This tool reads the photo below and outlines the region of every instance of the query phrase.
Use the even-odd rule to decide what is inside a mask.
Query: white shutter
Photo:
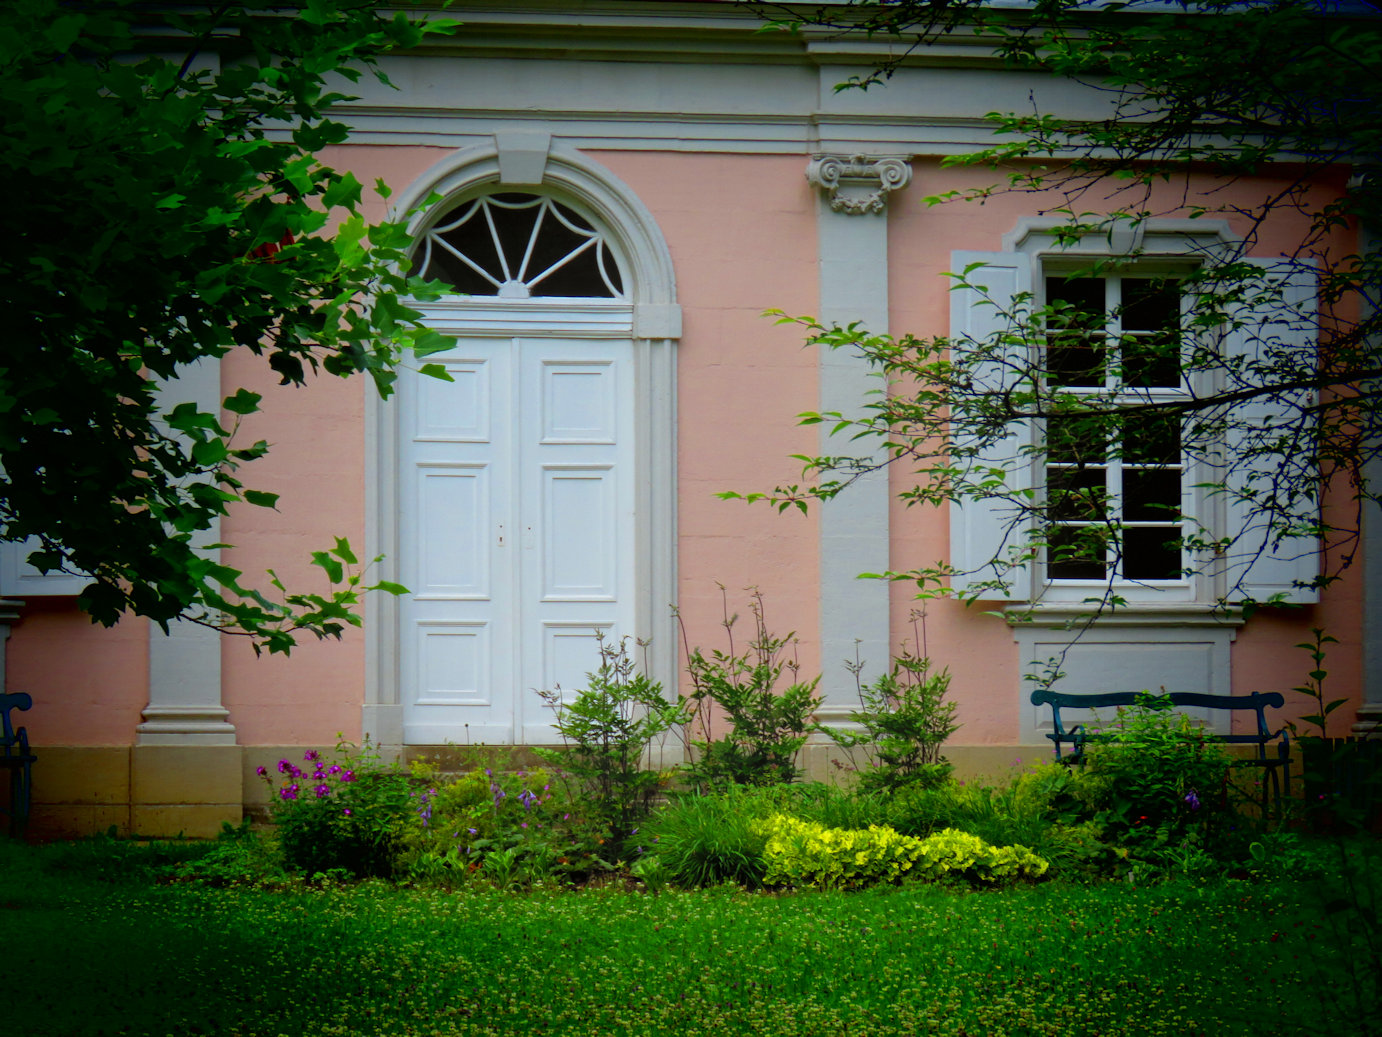
[[[1268,485],[1281,464],[1275,457],[1261,456],[1249,468],[1240,465],[1228,473],[1223,535],[1236,538],[1217,564],[1216,572],[1223,576],[1225,591],[1231,599],[1247,595],[1260,602],[1279,594],[1289,603],[1311,603],[1318,600],[1318,589],[1298,585],[1311,582],[1319,573],[1319,539],[1292,537],[1274,543],[1265,516],[1240,494],[1253,486]],[[1244,327],[1226,330],[1221,344],[1227,358],[1244,358],[1249,362],[1281,349],[1305,351],[1312,349],[1317,339],[1316,271],[1284,260],[1250,259],[1243,261],[1262,268],[1281,286],[1281,299],[1265,301],[1254,311],[1250,305],[1239,311]],[[1236,407],[1230,417],[1231,425],[1258,428],[1293,419],[1293,409],[1311,400],[1311,394],[1304,390],[1293,396],[1286,394],[1254,399]],[[1224,446],[1230,465],[1242,448],[1246,437],[1242,428],[1229,428]],[[1318,503],[1300,502],[1302,522],[1316,522]]]
[[[90,577],[55,571],[45,574],[27,561],[28,555],[42,547],[42,543],[36,536],[21,542],[11,542],[0,545],[0,596],[21,598],[47,596],[76,596],[92,581]]]
[[[993,498],[952,502],[950,540],[953,590],[965,591],[979,583],[1000,577],[1009,584],[1009,599],[1027,601],[1033,596],[1031,566],[1014,569],[994,564],[994,559],[1005,559],[1021,543],[1028,523],[1014,521],[1019,516],[1010,501]],[[956,356],[963,352],[967,343],[982,342],[1008,329],[1008,314],[1014,296],[1031,291],[1031,258],[1024,254],[958,251],[951,254],[951,271],[958,274],[977,262],[986,266],[970,273],[969,281],[988,290],[986,294],[969,287],[958,287],[951,291],[951,350]],[[1032,460],[1021,452],[1030,440],[1030,430],[1014,426],[1007,437],[984,448],[976,462],[1005,471],[1008,490],[1027,489],[1032,485]],[[997,389],[1011,380],[1013,369],[996,361],[982,363],[975,372],[978,383]],[[984,597],[998,597],[998,591],[985,591]]]

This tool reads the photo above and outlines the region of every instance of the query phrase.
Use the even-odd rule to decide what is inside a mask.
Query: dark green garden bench
[[[1265,708],[1281,709],[1285,698],[1277,692],[1233,696],[1188,692],[1172,692],[1164,695],[1150,695],[1157,700],[1169,700],[1172,706],[1235,711],[1254,711],[1257,729],[1253,733],[1206,736],[1212,740],[1231,745],[1252,745],[1257,749],[1254,757],[1235,759],[1235,765],[1253,767],[1264,771],[1262,807],[1267,810],[1269,782],[1273,800],[1280,805],[1282,794],[1290,797],[1290,754],[1289,735],[1285,728],[1270,732],[1265,716]],[[1057,759],[1070,764],[1082,764],[1087,744],[1108,734],[1089,730],[1084,722],[1066,727],[1061,709],[1103,709],[1133,706],[1145,701],[1150,692],[1115,692],[1091,694],[1075,694],[1039,689],[1031,693],[1031,702],[1037,706],[1050,705],[1052,712],[1054,730],[1046,735],[1055,745]],[[1070,745],[1070,752],[1062,756],[1063,744]],[[1270,745],[1275,754],[1267,753]]]
[[[28,711],[33,703],[28,693],[0,693],[0,727],[3,733],[0,737],[0,768],[10,772],[10,834],[15,837],[22,834],[30,813],[32,794],[32,765],[36,758],[29,747],[26,728],[15,727],[11,715],[11,710]]]

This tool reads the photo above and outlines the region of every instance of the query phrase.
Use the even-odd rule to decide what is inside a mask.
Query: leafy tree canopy
[[[1245,521],[1233,529],[1177,512],[1186,575],[1234,553],[1309,551],[1322,535],[1333,551],[1315,583],[1324,583],[1353,559],[1363,504],[1382,495],[1368,468],[1382,440],[1379,418],[1382,257],[1365,233],[1382,220],[1382,3],[1311,0],[1128,0],[1045,0],[1001,5],[969,0],[897,0],[880,4],[752,5],[788,29],[849,34],[905,43],[898,57],[838,88],[874,88],[947,33],[979,34],[1009,66],[1080,82],[1107,98],[1107,118],[1079,120],[1058,112],[992,113],[996,144],[944,164],[992,169],[998,180],[989,188],[932,196],[929,205],[983,198],[1000,191],[1037,192],[1060,245],[1124,241],[1075,273],[1092,278],[1129,271],[1147,248],[1142,235],[1161,216],[1232,220],[1242,241],[1197,251],[1173,281],[1190,302],[1178,323],[1158,337],[1119,338],[1118,314],[1028,293],[988,300],[999,319],[992,334],[931,339],[869,335],[863,328],[827,328],[805,317],[814,342],[863,352],[889,384],[859,415],[807,414],[864,443],[862,455],[803,458],[809,483],[757,495],[785,508],[835,496],[864,471],[903,462],[918,474],[908,502],[984,501],[1006,507],[1012,535],[983,578],[966,581],[969,598],[1000,596],[1015,571],[1036,559],[1122,557],[1126,531],[1109,487],[1079,473],[1122,453],[1150,420],[1174,423],[1188,471],[1200,473],[1199,491]],[[1134,354],[1142,368],[1179,364],[1183,377],[1175,392],[1156,392],[1132,371]],[[1257,242],[1266,224],[1283,221],[1302,230],[1285,253],[1264,256]],[[1023,482],[1018,472],[1039,470],[1062,452],[1074,477]],[[984,269],[953,270],[956,290],[988,296]],[[941,565],[893,576],[937,587],[958,574]],[[1320,511],[1324,486],[1349,490],[1357,507]],[[1081,353],[1109,377],[1073,379],[1070,358]],[[1245,587],[1230,584],[1223,598],[1252,602]]]
[[[366,375],[387,395],[398,362],[443,346],[399,297],[425,291],[404,276],[407,239],[401,223],[366,224],[361,214],[362,184],[314,158],[322,148],[343,141],[347,129],[326,114],[342,97],[332,86],[374,70],[376,56],[453,27],[344,0],[313,0],[290,7],[263,0],[213,5],[154,5],[126,0],[10,0],[0,20],[0,181],[9,204],[0,256],[0,287],[10,343],[0,368],[0,538],[42,542],[29,559],[40,568],[90,576],[79,605],[105,625],[130,612],[165,624],[180,616],[252,634],[258,647],[287,652],[297,630],[339,637],[362,585],[355,558],[344,540],[313,557],[333,585],[327,595],[281,593],[272,601],[197,546],[233,502],[272,507],[275,497],[243,486],[237,470],[268,447],[236,440],[238,420],[256,410],[260,397],[242,388],[224,399],[223,413],[208,413],[159,388],[192,365],[243,348],[263,357],[284,382],[301,385],[310,374]]]

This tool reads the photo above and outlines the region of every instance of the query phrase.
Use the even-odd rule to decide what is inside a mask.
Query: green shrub
[[[1138,858],[1191,842],[1205,844],[1230,814],[1226,785],[1231,759],[1223,745],[1210,738],[1201,726],[1188,717],[1171,711],[1169,700],[1148,694],[1138,706],[1119,708],[1116,721],[1104,739],[1097,740],[1086,749],[1088,779],[1074,787],[1110,838]]]
[[[858,684],[860,706],[849,718],[863,730],[857,731],[827,729],[829,736],[849,754],[861,789],[889,791],[914,785],[933,787],[948,778],[951,767],[941,754],[942,745],[957,728],[954,705],[945,701],[950,679],[948,669],[933,671],[930,659],[907,651],[906,646],[889,671],[870,684]],[[855,750],[863,751],[864,765],[855,762]],[[856,682],[861,667],[855,667]]]
[[[559,689],[541,693],[556,715],[555,726],[565,744],[565,750],[536,749],[541,757],[575,779],[584,798],[606,825],[608,835],[603,856],[613,860],[622,854],[626,840],[634,836],[641,820],[646,816],[657,793],[666,785],[669,778],[644,766],[652,742],[687,724],[690,715],[682,704],[665,700],[661,685],[636,671],[625,641],[613,646],[600,640],[600,667],[588,676],[588,685],[567,702]]]
[[[308,876],[342,874],[358,877],[391,877],[395,872],[404,832],[418,812],[426,810],[426,798],[420,801],[409,775],[397,767],[384,767],[367,745],[358,754],[343,742],[337,746],[334,760],[328,761],[316,750],[306,751],[303,762],[311,767],[310,773],[287,759],[279,760],[277,785],[264,766],[256,771],[276,791],[271,807],[284,865]]]
[[[173,876],[178,868],[205,855],[215,845],[204,840],[166,839],[139,841],[116,838],[114,826],[103,835],[50,844],[41,849],[41,860],[46,871],[79,879],[118,884],[129,883],[153,883]]]
[[[181,863],[174,869],[173,875],[180,880],[196,882],[212,886],[276,886],[289,878],[282,868],[278,848],[273,841],[263,838],[251,830],[247,820],[237,827],[225,822],[217,839],[206,845],[205,852]]]
[[[812,716],[822,700],[816,694],[819,676],[807,681],[800,680],[793,632],[779,639],[768,631],[761,592],[751,591],[750,606],[755,632],[744,652],[736,648],[733,628],[739,616],[730,614],[725,600],[723,625],[728,635],[728,651],[713,650],[709,657],[691,647],[683,624],[682,633],[688,659],[687,670],[693,685],[688,698],[702,739],[691,741],[695,752],[687,771],[702,791],[731,784],[766,785],[792,782],[798,778],[797,757],[809,734],[819,729]],[[710,731],[726,721],[729,729],[722,736],[711,738]],[[785,673],[790,675],[784,688],[779,686]]]
[[[426,775],[425,807],[404,834],[400,868],[409,878],[454,886],[477,878],[504,886],[530,884],[554,874],[576,877],[601,868],[597,858],[603,836],[603,822],[591,827],[556,771],[543,768],[506,770],[487,767],[451,777],[415,768],[415,773]]]
[[[893,795],[889,793],[862,791],[857,788],[845,788],[820,782],[810,782],[779,787],[774,801],[780,804],[780,812],[835,828],[867,828],[872,824],[887,824]]]
[[[1020,877],[1036,877],[1046,873],[1047,863],[1023,846],[996,847],[966,833],[948,829],[923,839],[906,836],[887,826],[871,826],[866,829],[835,829],[778,813],[760,823],[766,833],[764,884],[848,889],[911,878],[935,879],[951,875],[981,882],[1011,881]]]
[[[1100,783],[1080,769],[1056,764],[1041,764],[998,786],[950,781],[931,788],[914,786],[900,790],[887,800],[886,822],[905,834],[921,837],[952,827],[996,845],[1020,845],[1029,847],[1058,870],[1096,871],[1108,864],[1116,854],[1102,841],[1103,829],[1085,800]]]

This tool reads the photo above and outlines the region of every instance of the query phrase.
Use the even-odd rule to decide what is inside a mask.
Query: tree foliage
[[[1246,520],[1234,529],[1178,513],[1185,572],[1205,570],[1233,553],[1309,551],[1322,535],[1332,552],[1316,583],[1326,582],[1354,557],[1362,507],[1382,494],[1368,472],[1382,438],[1379,416],[1382,256],[1358,231],[1382,221],[1382,4],[1366,2],[1195,0],[1042,0],[1002,7],[972,0],[899,0],[804,9],[758,3],[786,28],[867,36],[905,44],[888,63],[838,88],[876,88],[935,40],[962,31],[990,41],[995,55],[1012,68],[1078,81],[1106,101],[1106,117],[1075,119],[1058,112],[990,113],[995,145],[942,163],[995,171],[991,187],[936,195],[927,204],[961,203],[1001,192],[1032,192],[1059,245],[1082,263],[1074,275],[1095,278],[1129,272],[1152,252],[1144,235],[1162,217],[1231,222],[1236,240],[1187,250],[1192,263],[1169,277],[1189,302],[1177,324],[1151,340],[1118,333],[1119,310],[1098,313],[1033,291],[994,298],[982,267],[952,271],[955,287],[992,306],[999,330],[976,337],[879,336],[804,319],[813,343],[859,351],[882,373],[888,385],[857,415],[818,413],[803,416],[863,443],[859,455],[803,457],[808,482],[763,494],[783,509],[834,496],[862,473],[884,464],[905,463],[918,474],[907,503],[983,500],[1006,508],[1012,537],[988,578],[969,582],[968,597],[998,596],[1013,572],[1037,558],[1122,550],[1126,531],[1105,490],[1078,479],[1063,487],[1016,477],[1053,456],[1052,434],[1110,457],[1125,451],[1149,421],[1177,426],[1187,471],[1199,473],[1198,491]],[[1113,373],[1106,386],[1072,391],[1065,344],[1074,343]],[[1175,394],[1152,392],[1131,368],[1178,362],[1184,379]],[[1264,254],[1263,231],[1286,224],[1300,229],[1289,249]],[[941,566],[895,575],[941,585],[952,572]],[[1325,486],[1351,495],[1355,508],[1321,509]],[[1060,539],[1073,514],[1085,524],[1085,543]],[[1225,599],[1251,601],[1251,592],[1231,580],[1219,590]]]
[[[402,223],[367,224],[361,212],[363,184],[319,162],[315,154],[346,137],[346,127],[327,114],[344,96],[335,88],[373,70],[376,56],[452,27],[341,0],[315,0],[288,8],[269,1],[167,7],[124,0],[14,0],[0,17],[0,175],[9,204],[0,256],[0,285],[10,344],[0,368],[0,539],[39,538],[34,565],[91,577],[78,603],[102,624],[132,612],[162,623],[181,617],[237,628],[273,651],[288,651],[298,630],[339,637],[362,585],[357,562],[345,541],[313,556],[332,586],[325,595],[283,592],[273,601],[197,545],[232,503],[273,507],[275,496],[245,487],[237,471],[268,448],[236,437],[239,420],[257,409],[259,396],[242,388],[225,398],[221,414],[179,401],[175,379],[192,365],[244,349],[262,357],[286,384],[302,385],[310,374],[366,375],[387,395],[399,362],[442,346],[399,298],[424,291],[405,276],[407,239]]]

